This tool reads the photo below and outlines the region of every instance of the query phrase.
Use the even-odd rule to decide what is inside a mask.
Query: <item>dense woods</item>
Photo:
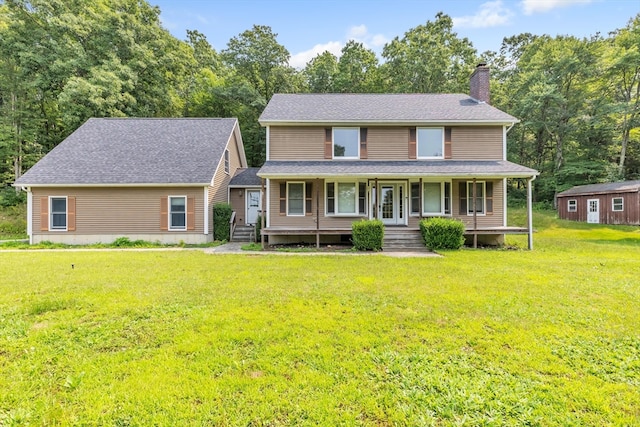
[[[382,59],[361,43],[349,41],[338,58],[327,51],[315,57],[301,71],[288,65],[290,52],[277,41],[277,33],[268,26],[257,25],[230,39],[225,49],[216,52],[198,30],[187,31],[185,40],[177,40],[159,23],[160,10],[143,0],[0,0],[0,187],[7,186],[90,117],[239,117],[249,164],[259,166],[264,159],[265,133],[256,121],[272,94],[280,92],[468,92],[468,76],[479,61],[487,62],[492,68],[492,104],[522,120],[509,131],[509,160],[541,170],[534,189],[537,201],[552,201],[555,193],[577,184],[640,178],[640,14],[621,24],[619,30],[607,35],[595,34],[586,40],[575,37],[521,34],[505,38],[498,51],[478,53],[469,39],[457,37],[450,17],[443,14],[394,38],[382,49]]]

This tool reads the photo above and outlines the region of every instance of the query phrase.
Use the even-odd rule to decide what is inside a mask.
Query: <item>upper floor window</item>
[[[612,210],[615,212],[620,212],[624,210],[624,199],[621,197],[617,197],[612,199]]]
[[[225,150],[224,155],[224,163],[225,173],[229,174],[230,172],[230,159],[229,150]]]
[[[67,197],[50,197],[50,230],[67,230]]]
[[[444,128],[417,128],[417,154],[418,158],[431,159],[440,159],[444,158]]]
[[[355,159],[359,158],[359,148],[360,144],[359,135],[359,128],[333,128],[333,158],[351,158]]]
[[[567,208],[568,212],[576,212],[577,210],[577,200],[575,199],[569,199],[568,202]]]

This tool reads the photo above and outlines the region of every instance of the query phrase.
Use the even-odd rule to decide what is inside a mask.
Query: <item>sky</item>
[[[434,21],[437,13],[442,12],[453,18],[454,30],[459,36],[468,38],[479,53],[489,50],[499,51],[503,38],[527,32],[539,35],[571,35],[583,38],[599,33],[606,36],[609,32],[625,26],[630,19],[640,12],[640,0],[496,0],[490,1],[458,0],[192,0],[148,0],[150,4],[160,6],[162,25],[178,39],[186,40],[186,30],[197,30],[205,35],[210,44],[218,51],[224,50],[229,40],[256,25],[268,25],[277,36],[277,41],[291,53],[290,65],[300,69],[316,55],[327,50],[339,57],[341,49],[349,39],[361,42],[380,57],[384,44],[396,37],[402,38],[405,32],[428,21]]]

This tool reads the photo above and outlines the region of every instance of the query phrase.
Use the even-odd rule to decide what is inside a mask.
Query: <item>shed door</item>
[[[599,223],[599,199],[588,199],[587,202],[588,207],[587,214],[587,222],[590,223]]]

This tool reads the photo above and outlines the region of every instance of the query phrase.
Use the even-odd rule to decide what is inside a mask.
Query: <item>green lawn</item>
[[[445,253],[442,258],[392,258],[379,255],[207,255],[198,251],[132,252],[46,251],[0,252],[0,425],[220,425],[224,426],[337,425],[469,425],[640,425],[640,228],[595,226],[557,221],[549,215],[536,214],[535,250],[466,250]],[[510,243],[526,247],[525,237],[510,237]]]

